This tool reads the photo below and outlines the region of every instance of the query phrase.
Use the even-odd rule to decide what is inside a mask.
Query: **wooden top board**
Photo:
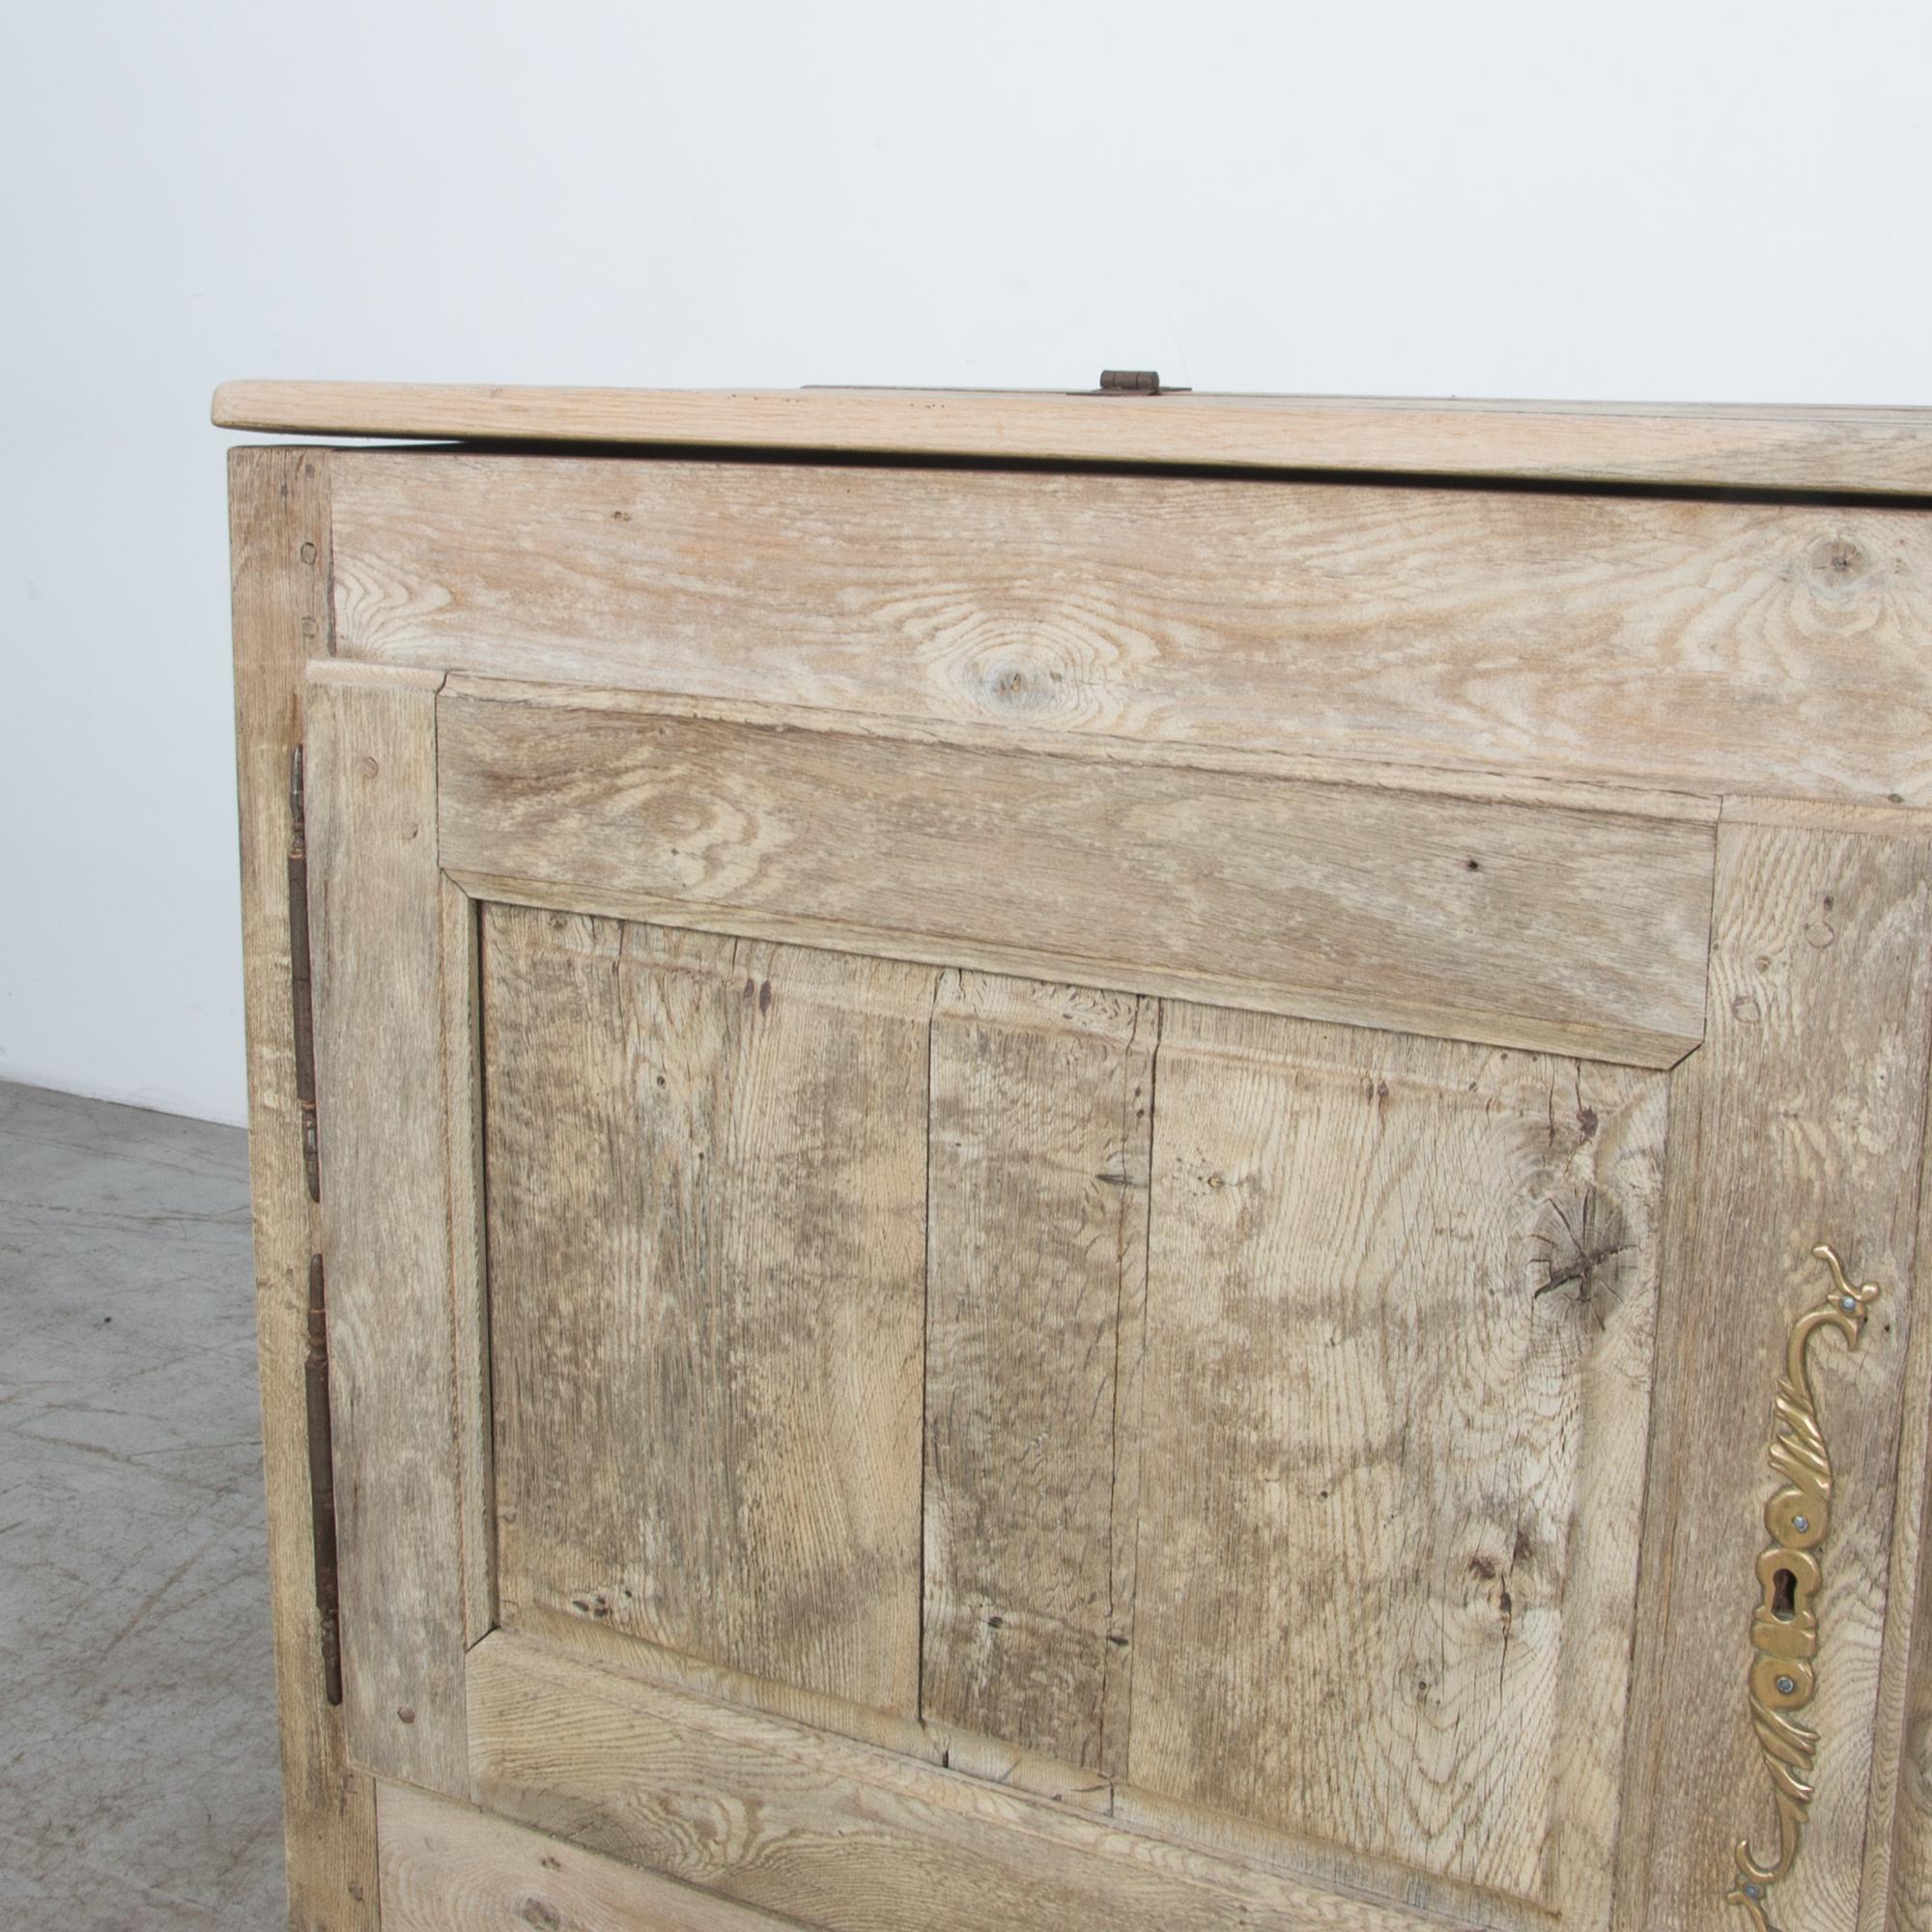
[[[1190,466],[1869,494],[1932,495],[1932,409],[1396,400],[1163,392],[1157,395],[901,389],[689,390],[247,381],[216,389],[212,419],[229,429],[281,434],[441,440],[514,440]]]

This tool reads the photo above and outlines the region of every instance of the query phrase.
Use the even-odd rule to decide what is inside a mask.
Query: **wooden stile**
[[[326,653],[329,598],[329,454],[325,451],[237,449],[230,460],[239,797],[249,1099],[249,1144],[269,1541],[291,1932],[373,1932],[378,1923],[373,1784],[348,1765],[340,1706],[329,1703],[315,1574],[305,1379],[309,1265],[320,1245],[305,1176],[291,980],[288,855],[294,831],[289,807],[292,765],[302,740],[304,669],[310,655]]]
[[[462,1480],[453,1425],[457,1372],[452,1332],[449,1153],[444,1095],[442,914],[435,838],[435,679],[418,673],[351,678],[352,668],[319,667],[308,690],[309,860],[319,1102],[330,1167],[322,1213],[329,1290],[331,1392],[341,1535],[345,1696],[353,1756],[371,1770],[446,1793],[464,1789]]]

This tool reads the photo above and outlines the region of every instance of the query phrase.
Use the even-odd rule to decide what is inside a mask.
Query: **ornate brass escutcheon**
[[[1747,1682],[1752,1724],[1772,1780],[1778,1826],[1777,1855],[1766,1861],[1753,1856],[1747,1838],[1735,1847],[1736,1879],[1726,1898],[1750,1914],[1757,1932],[1776,1932],[1767,1909],[1767,1889],[1788,1873],[1797,1855],[1815,1787],[1810,1780],[1819,1735],[1794,1719],[1812,1699],[1820,1634],[1815,1605],[1823,1580],[1818,1551],[1829,1530],[1833,1474],[1809,1379],[1807,1347],[1812,1333],[1825,1326],[1839,1329],[1850,1348],[1858,1346],[1869,1305],[1880,1292],[1876,1284],[1851,1285],[1833,1248],[1820,1244],[1811,1251],[1830,1270],[1831,1286],[1824,1299],[1797,1319],[1789,1334],[1786,1360],[1776,1400],[1770,1465],[1785,1484],[1765,1504],[1764,1520],[1773,1541],[1755,1564],[1762,1596],[1751,1621],[1752,1662]]]

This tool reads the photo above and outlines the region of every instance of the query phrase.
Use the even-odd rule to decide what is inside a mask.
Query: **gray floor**
[[[255,1372],[244,1136],[239,1130],[0,1083],[0,1899],[5,1920],[78,1932],[215,1927],[261,1932],[285,1923]]]

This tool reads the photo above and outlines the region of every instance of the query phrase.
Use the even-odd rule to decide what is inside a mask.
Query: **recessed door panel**
[[[925,969],[513,907],[487,907],[483,923],[484,1069],[501,1618],[511,1627],[539,1612],[583,1618],[758,1677],[908,1715],[916,1708],[919,1650],[921,1345],[923,1311],[926,1035],[936,975]]]
[[[1606,1900],[1628,1660],[1636,1608],[1636,1553],[1654,1326],[1666,1081],[1647,1072],[1171,1004],[1165,1016],[1157,1077],[1131,1781],[1354,1852],[1559,1910]]]

